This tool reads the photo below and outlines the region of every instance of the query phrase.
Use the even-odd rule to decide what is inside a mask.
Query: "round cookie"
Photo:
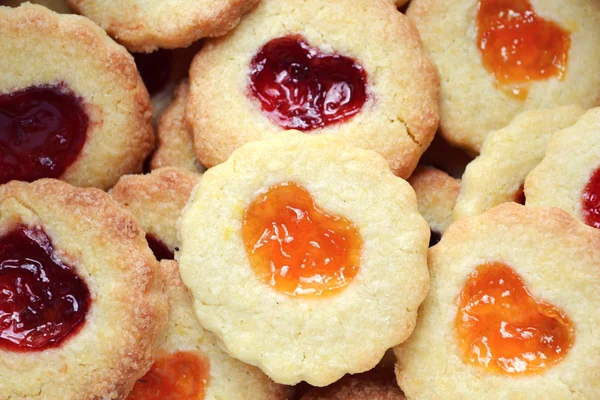
[[[594,0],[578,0],[569,2],[534,0],[508,0],[500,2],[492,0],[465,0],[450,2],[443,0],[416,0],[411,2],[407,14],[417,27],[424,45],[438,68],[441,76],[441,108],[440,131],[450,143],[475,152],[479,151],[488,133],[506,126],[512,119],[524,110],[556,107],[561,105],[578,104],[586,109],[600,104],[600,71],[589,66],[600,64],[600,3]]]
[[[59,13],[71,14],[72,12],[65,0],[0,0],[0,6],[4,6],[17,7],[22,4],[27,2],[31,2],[33,4],[38,4],[44,6],[49,9]]]
[[[180,219],[180,252],[176,253],[184,282],[193,294],[196,313],[204,327],[216,334],[229,354],[262,370],[276,382],[293,385],[303,380],[316,387],[330,384],[348,373],[362,372],[374,368],[388,348],[405,340],[413,330],[418,306],[426,296],[428,285],[426,257],[429,235],[427,224],[418,212],[414,192],[406,182],[392,174],[383,158],[372,152],[353,147],[341,138],[309,135],[289,131],[269,140],[247,144],[238,150],[224,163],[207,171],[193,193]]]
[[[299,399],[302,400],[402,400],[407,400],[396,383],[392,371],[391,374],[380,375],[370,372],[354,375],[347,375],[337,382],[325,388],[315,388],[311,389]]]
[[[598,220],[599,213],[597,197],[600,192],[600,187],[598,183],[598,171],[600,164],[600,108],[596,108],[586,112],[575,124],[554,134],[548,145],[545,156],[541,162],[527,177],[525,184],[526,205],[531,206],[558,207],[567,211],[581,221],[591,226],[600,228]]]
[[[489,134],[486,138],[482,147],[481,153],[475,160],[468,164],[462,179],[461,191],[454,209],[454,218],[458,219],[469,216],[478,215],[493,207],[503,203],[513,201],[524,205],[523,185],[527,176],[543,159],[548,142],[555,132],[574,124],[585,111],[577,106],[565,106],[552,109],[543,109],[526,111],[520,114],[507,126]]]
[[[159,48],[179,48],[186,47],[199,39],[224,35],[238,24],[242,16],[251,10],[260,0],[145,0],[142,4],[135,0],[116,2],[107,2],[103,0],[67,0],[71,7],[78,12],[95,21],[113,37],[131,51],[140,52],[151,52]]]
[[[143,231],[132,215],[122,209],[105,193],[97,189],[80,189],[54,179],[42,179],[33,183],[13,182],[0,186],[0,346],[0,391],[5,399],[122,399],[151,365],[167,318],[167,303],[158,264],[145,242]]]
[[[600,390],[596,371],[600,361],[600,345],[594,332],[600,321],[600,315],[596,311],[600,305],[600,256],[597,249],[600,244],[600,233],[578,222],[562,210],[524,207],[514,203],[505,203],[480,215],[455,222],[447,231],[438,245],[429,250],[429,266],[432,280],[430,293],[420,309],[417,327],[409,340],[395,349],[397,360],[396,372],[399,384],[409,399],[466,398],[504,399],[547,398],[573,399],[596,398]]]
[[[143,161],[153,148],[154,138],[151,125],[151,112],[149,96],[140,78],[132,57],[119,45],[115,43],[98,27],[86,18],[73,15],[59,15],[41,6],[25,4],[17,8],[0,7],[0,56],[0,114],[2,121],[0,128],[0,184],[14,179],[29,181],[45,177],[58,178],[76,186],[92,186],[108,190],[122,174],[140,172]]]
[[[408,177],[432,139],[438,124],[439,78],[435,68],[422,49],[417,31],[404,15],[396,11],[390,0],[333,0],[325,2],[314,0],[299,2],[287,0],[265,0],[245,18],[237,29],[225,37],[207,42],[195,58],[190,69],[190,96],[186,108],[186,116],[193,130],[195,151],[203,165],[210,167],[225,161],[234,150],[245,143],[269,138],[287,129],[296,129],[313,134],[342,136],[355,146],[374,150],[384,156],[395,173],[404,178]],[[348,29],[348,20],[352,20],[352,29]]]

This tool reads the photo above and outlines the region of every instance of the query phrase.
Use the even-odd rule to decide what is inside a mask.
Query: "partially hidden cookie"
[[[183,281],[193,294],[196,313],[202,325],[218,337],[226,351],[234,357],[260,368],[277,383],[294,384],[303,381],[315,386],[329,385],[346,374],[367,371],[377,364],[387,349],[405,340],[413,330],[418,306],[426,296],[428,285],[426,257],[430,230],[418,211],[414,192],[406,182],[392,174],[383,158],[373,152],[353,147],[341,138],[304,134],[290,130],[269,140],[247,144],[238,150],[224,163],[207,171],[193,193],[180,219],[180,252],[176,253]]]
[[[525,205],[525,199],[523,188],[526,176],[542,161],[548,143],[555,132],[574,124],[585,111],[578,106],[565,106],[556,108],[525,111],[519,115],[505,127],[489,134],[484,141],[480,154],[475,160],[468,164],[462,179],[461,191],[453,213],[456,219],[480,214],[493,207],[506,202],[516,202]]]
[[[97,26],[86,18],[74,15],[60,15],[38,5],[24,4],[17,8],[0,7],[0,127],[0,184],[13,180],[31,181],[46,177],[60,179],[77,186],[92,186],[108,190],[122,174],[140,172],[143,161],[153,148],[154,138],[152,130],[150,101],[132,58],[123,47],[115,43]]]
[[[393,373],[384,375],[368,372],[363,374],[351,375],[347,375],[335,383],[325,388],[315,388],[311,389],[300,398],[300,400],[406,400],[406,398],[397,384],[394,377]]]
[[[417,198],[418,210],[428,223],[431,231],[430,246],[437,244],[443,234],[453,221],[453,212],[457,198],[461,189],[461,182],[442,171],[432,167],[425,166],[417,168],[408,181],[415,191]]]
[[[479,151],[488,133],[502,128],[521,112],[527,110],[577,104],[586,109],[600,104],[600,71],[589,66],[600,64],[600,3],[595,0],[577,0],[566,3],[555,0],[463,0],[450,2],[445,0],[414,0],[410,4],[407,14],[419,30],[424,46],[437,66],[441,77],[441,108],[440,131],[449,142],[475,153]]]
[[[72,13],[71,8],[67,5],[66,0],[0,0],[0,6],[4,6],[17,7],[22,4],[28,2],[41,5],[47,8],[56,12],[68,14]]]
[[[595,399],[600,392],[600,384],[596,378],[600,359],[600,344],[597,339],[596,328],[600,323],[600,315],[596,312],[600,306],[600,232],[581,224],[563,210],[525,207],[514,203],[505,203],[482,214],[455,222],[446,232],[439,244],[429,250],[429,266],[432,280],[430,293],[420,309],[417,327],[409,340],[395,349],[397,360],[396,374],[401,388],[409,399],[530,399],[534,398],[571,399]]]
[[[567,211],[581,221],[593,227],[600,228],[600,108],[595,108],[586,112],[575,124],[556,133],[551,139],[548,145],[545,156],[541,162],[527,177],[525,184],[526,205],[531,206],[558,207]]]
[[[33,183],[13,182],[0,186],[0,332],[0,392],[3,399],[77,400],[82,399],[124,399],[135,383],[150,367],[167,319],[167,303],[158,264],[144,240],[144,233],[132,215],[121,208],[105,193],[97,189],[81,189],[53,179],[42,179]]]
[[[107,2],[103,0],[67,0],[72,8],[99,24],[109,34],[131,51],[140,52],[151,52],[160,48],[183,48],[202,38],[220,36],[225,34],[238,24],[242,16],[252,9],[261,0],[196,0],[192,1],[178,0],[145,0],[142,4],[135,0],[116,2]]]
[[[235,149],[248,142],[269,138],[291,128],[313,134],[343,137],[355,146],[374,150],[384,156],[395,173],[404,178],[408,177],[432,139],[438,124],[439,78],[436,69],[423,50],[416,30],[404,15],[396,10],[389,0],[311,0],[300,2],[288,0],[265,0],[246,16],[238,28],[223,38],[208,41],[195,58],[190,69],[190,95],[186,109],[186,116],[192,128],[196,153],[203,165],[210,167],[225,161]]]

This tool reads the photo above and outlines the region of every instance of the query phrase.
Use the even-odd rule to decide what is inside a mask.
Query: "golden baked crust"
[[[31,183],[13,182],[0,186],[0,234],[7,232],[16,223],[43,227],[61,258],[75,266],[78,274],[86,283],[90,291],[91,305],[84,324],[80,331],[59,347],[37,352],[15,352],[0,350],[0,391],[2,398],[11,400],[24,399],[123,399],[136,381],[151,365],[160,335],[165,327],[167,316],[167,302],[158,270],[159,266],[145,242],[143,231],[133,216],[121,208],[105,193],[97,189],[80,189],[54,179],[44,179]]]
[[[464,0],[451,2],[446,0],[413,0],[410,4],[407,14],[419,30],[424,46],[437,66],[441,76],[441,110],[440,129],[445,138],[453,144],[478,153],[488,132],[504,127],[518,114],[524,110],[556,107],[562,105],[579,104],[586,109],[600,104],[600,70],[588,66],[600,64],[600,3],[594,0],[577,0],[566,3],[556,0],[530,0],[536,13],[555,22],[571,33],[571,44],[566,72],[563,80],[553,79],[534,81],[526,100],[522,101],[507,95],[496,87],[494,76],[483,67],[476,41],[477,35],[476,20],[477,0]]]
[[[126,175],[121,178],[109,193],[117,202],[135,216],[146,233],[152,235],[166,245],[169,250],[173,252],[178,243],[177,234],[177,220],[193,189],[200,179],[200,175],[171,167],[167,167],[152,171],[149,175]]]
[[[0,92],[8,93],[33,86],[63,83],[83,99],[84,107],[89,119],[86,143],[74,163],[69,166],[60,178],[75,186],[92,186],[104,189],[110,188],[122,174],[140,172],[143,161],[153,148],[154,140],[151,124],[151,110],[149,96],[139,76],[133,59],[124,48],[114,42],[97,26],[86,18],[74,15],[60,15],[38,5],[24,4],[17,8],[0,7]]]
[[[468,165],[462,179],[461,191],[454,212],[454,218],[458,219],[468,216],[478,215],[493,207],[506,202],[515,201],[515,196],[524,183],[527,176],[544,157],[547,144],[554,133],[575,123],[585,111],[578,106],[565,106],[552,109],[543,109],[526,111],[520,114],[507,126],[489,134],[484,141],[480,155]]]
[[[406,400],[406,398],[397,384],[392,373],[383,375],[371,372],[355,375],[347,375],[337,382],[325,388],[315,388],[311,389],[299,399],[301,400]]]
[[[418,306],[426,295],[428,288],[426,256],[430,229],[418,212],[414,192],[406,182],[392,174],[383,158],[373,152],[353,147],[341,138],[288,131],[268,140],[250,143],[235,151],[228,161],[207,171],[193,193],[180,221],[181,250],[177,255],[183,280],[194,296],[196,313],[204,327],[216,334],[227,352],[240,360],[259,367],[276,382],[292,385],[303,380],[315,386],[323,386],[334,382],[346,373],[362,372],[374,368],[388,348],[405,340],[413,330]],[[322,211],[351,220],[359,230],[363,242],[359,273],[350,284],[335,295],[314,299],[287,296],[261,281],[250,266],[241,233],[244,211],[259,193],[274,185],[292,181],[306,188]],[[377,293],[377,301],[366,301]]]
[[[68,14],[72,13],[72,11],[67,4],[65,0],[0,0],[0,6],[4,6],[17,7],[22,4],[28,2],[34,4],[38,4],[44,6],[49,9],[56,12]]]
[[[142,52],[150,52],[160,48],[178,48],[185,47],[202,38],[220,36],[225,34],[238,24],[242,16],[251,10],[261,0],[146,0],[142,3],[133,0],[116,2],[107,2],[103,0],[67,0],[73,9],[95,21],[113,37],[131,51]]]
[[[176,88],[173,100],[159,120],[157,134],[157,147],[151,161],[151,169],[154,169],[168,166],[177,167],[189,171],[199,173],[203,172],[205,169],[197,158],[193,148],[193,138],[191,130],[184,117],[185,106],[189,92],[189,83],[187,79],[181,82]]]
[[[343,136],[356,146],[374,150],[384,156],[395,173],[404,178],[408,177],[432,139],[438,124],[439,80],[437,71],[422,49],[418,33],[414,27],[402,13],[397,12],[389,0],[309,0],[301,2],[286,0],[263,0],[242,22],[239,27],[223,38],[208,41],[195,58],[190,69],[190,95],[186,110],[187,119],[193,129],[195,150],[202,164],[208,167],[221,163],[237,148],[248,142],[269,138],[284,131],[264,115],[258,103],[247,95],[251,60],[262,47],[270,40],[292,34],[302,34],[309,44],[327,52],[335,52],[355,59],[366,70],[368,98],[361,111],[350,119],[312,132],[324,135]],[[350,20],[353,29],[346,29]]]
[[[596,328],[600,323],[600,315],[596,312],[600,304],[600,232],[578,222],[563,210],[525,207],[514,203],[505,203],[478,216],[463,219],[454,223],[446,232],[440,243],[429,250],[429,266],[432,278],[431,291],[420,309],[417,327],[409,340],[395,349],[397,360],[396,374],[400,385],[409,399],[543,399],[595,399],[600,391],[597,373],[600,362],[600,344],[597,339]],[[563,310],[575,327],[575,340],[564,359],[539,374],[520,377],[491,374],[482,369],[462,361],[462,355],[458,347],[454,322],[457,311],[456,299],[463,287],[467,278],[479,264],[492,261],[504,262],[518,273],[532,295]]]

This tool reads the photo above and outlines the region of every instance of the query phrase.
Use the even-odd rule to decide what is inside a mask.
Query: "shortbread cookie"
[[[184,117],[185,105],[187,101],[189,90],[189,82],[185,80],[178,85],[172,102],[161,117],[158,124],[157,137],[157,147],[152,157],[151,164],[151,168],[154,169],[168,166],[177,167],[189,171],[199,173],[203,172],[205,169],[197,158],[193,148],[193,138],[191,130]]]
[[[177,221],[183,208],[187,202],[192,190],[199,181],[200,175],[176,168],[168,167],[155,170],[151,174],[143,175],[124,175],[111,190],[110,195],[137,218],[146,233],[148,242],[157,259],[173,259],[173,254],[178,244],[177,233]]]
[[[547,148],[546,154],[542,161],[528,176],[525,183],[526,204],[531,206],[558,207],[567,211],[580,220],[593,227],[600,228],[600,108],[595,108],[586,112],[574,125],[556,133],[552,138]]]
[[[356,375],[347,375],[337,382],[325,388],[315,388],[310,390],[299,399],[301,400],[407,400],[396,382],[393,373],[384,375],[376,374],[369,372]]]
[[[575,123],[585,111],[577,106],[564,106],[553,109],[543,109],[526,111],[517,116],[509,125],[490,134],[485,140],[479,157],[468,165],[462,179],[461,191],[453,213],[456,219],[480,214],[497,205],[507,202],[525,203],[523,188],[526,176],[540,163],[544,156],[547,144],[554,133]]]
[[[435,68],[422,49],[417,31],[404,15],[396,11],[390,0],[309,0],[300,2],[289,0],[264,0],[232,33],[222,38],[208,42],[195,58],[190,69],[190,95],[186,110],[187,119],[193,130],[196,154],[204,166],[210,167],[225,161],[233,150],[248,142],[269,138],[287,129],[297,129],[308,133],[343,137],[356,146],[374,150],[384,156],[395,173],[406,179],[416,166],[419,158],[433,138],[438,122],[439,78]]]
[[[115,2],[102,0],[67,0],[72,7],[80,13],[95,21],[113,37],[131,51],[140,52],[151,52],[159,48],[183,48],[202,38],[220,36],[225,34],[238,24],[242,16],[251,10],[261,0],[145,0],[141,2],[137,0],[131,0]]]
[[[392,174],[383,158],[373,152],[355,148],[342,139],[330,136],[307,135],[292,130],[269,140],[248,144],[235,152],[225,164],[207,170],[181,216],[179,261],[183,280],[194,296],[196,312],[203,326],[217,335],[228,353],[245,362],[259,367],[276,382],[292,385],[303,380],[315,386],[329,385],[346,373],[362,372],[375,366],[388,348],[405,340],[413,330],[418,307],[429,289],[426,255],[430,230],[418,211],[414,192],[406,182]]]
[[[84,399],[123,399],[136,382],[150,367],[167,318],[167,300],[162,290],[163,284],[159,274],[159,265],[145,242],[143,231],[132,215],[121,208],[105,193],[97,189],[81,189],[53,179],[42,179],[33,183],[13,182],[0,186],[0,332],[0,392],[3,399],[77,400]]]
[[[429,250],[429,266],[432,278],[431,291],[419,311],[419,319],[415,331],[409,340],[396,348],[398,382],[409,399],[593,399],[600,393],[597,371],[600,366],[600,345],[596,332],[600,317],[597,311],[600,306],[600,232],[581,224],[562,210],[525,207],[514,203],[505,203],[480,215],[455,222],[447,231],[438,245]]]
[[[140,172],[143,161],[152,149],[154,138],[151,125],[151,112],[149,96],[140,78],[132,57],[119,45],[115,43],[98,27],[86,18],[73,15],[60,15],[38,5],[25,4],[17,8],[0,7],[0,133],[0,184],[13,180],[31,181],[45,177],[58,178],[77,186],[92,186],[108,190],[122,174]]]
[[[257,369],[232,358],[221,349],[215,337],[200,326],[195,316],[191,296],[181,280],[176,261],[161,261],[161,266],[170,307],[168,327],[166,333],[166,340],[158,351],[159,357],[148,373],[138,381],[127,400],[177,399],[194,400],[287,400],[290,392],[289,388],[276,384]]]
[[[428,223],[431,231],[430,246],[437,244],[445,231],[453,221],[453,210],[460,191],[461,185],[460,181],[439,170],[432,167],[419,167],[413,174],[408,181],[416,192],[418,206],[418,210]]]
[[[70,9],[65,0],[0,0],[0,6],[4,6],[17,7],[22,4],[28,2],[41,5],[47,8],[56,12],[68,14],[72,13],[71,9]]]
[[[443,171],[455,178],[461,179],[467,164],[473,160],[473,157],[461,149],[450,145],[440,134],[436,134],[432,142],[419,161],[420,164],[434,167]]]
[[[436,0],[413,0],[410,5],[407,14],[419,30],[423,43],[439,70],[442,84],[440,129],[445,138],[452,143],[475,152],[479,151],[487,134],[505,126],[517,115],[525,110],[556,107],[561,105],[578,104],[587,109],[600,104],[600,70],[589,66],[600,64],[600,2],[593,0],[577,0],[566,2],[555,0],[462,0],[458,1]]]

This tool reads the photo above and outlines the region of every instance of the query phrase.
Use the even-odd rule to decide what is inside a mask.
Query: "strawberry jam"
[[[548,79],[552,77],[562,79],[566,72],[569,51],[571,43],[570,33],[562,29],[557,23],[545,19],[536,14],[529,0],[479,0],[477,17],[478,31],[478,46],[482,55],[484,67],[493,74],[500,88],[514,97],[523,100],[527,98],[529,85],[532,81]]]
[[[127,400],[199,400],[204,399],[205,387],[207,386],[209,378],[209,368],[208,361],[195,352],[176,352],[176,353],[164,355],[155,362],[149,371],[140,379],[136,383]]]
[[[173,69],[173,54],[171,50],[164,49],[160,49],[151,53],[132,53],[137,67],[143,81],[150,95],[153,95],[163,90],[167,85]]]
[[[40,351],[60,345],[83,326],[90,304],[90,293],[84,281],[75,273],[74,268],[62,261],[55,253],[50,239],[41,228],[30,228],[21,225],[0,238],[0,349],[15,351]]]
[[[245,211],[242,232],[245,248],[252,267],[261,280],[281,292],[291,296],[323,296],[337,293],[349,284],[358,273],[362,247],[362,239],[357,228],[347,219],[326,213],[319,209],[306,189],[294,183],[285,183],[270,188],[251,203]]]
[[[88,126],[88,118],[80,98],[62,85],[32,87],[16,92],[0,95],[0,184],[13,180],[32,181],[43,177],[58,178],[76,160],[85,143]]]
[[[271,40],[263,46],[253,59],[250,68],[250,92],[260,103],[263,113],[274,123],[285,129],[294,129],[309,131],[347,120],[358,113],[362,108],[367,98],[366,89],[367,78],[364,69],[353,59],[337,54],[326,54],[311,46],[299,35],[291,35]]]
[[[170,260],[174,259],[174,253],[160,240],[153,235],[147,233],[146,240],[150,248],[155,256],[157,260]]]
[[[581,210],[586,224],[596,228],[600,228],[600,168],[597,168],[592,174],[582,193],[581,200]]]
[[[458,311],[454,322],[465,362],[484,368],[492,372],[506,375],[539,373],[562,360],[574,342],[574,327],[565,313],[556,307],[537,298],[531,294],[520,277],[513,269],[502,263],[494,262],[480,265],[468,279],[457,299]]]

